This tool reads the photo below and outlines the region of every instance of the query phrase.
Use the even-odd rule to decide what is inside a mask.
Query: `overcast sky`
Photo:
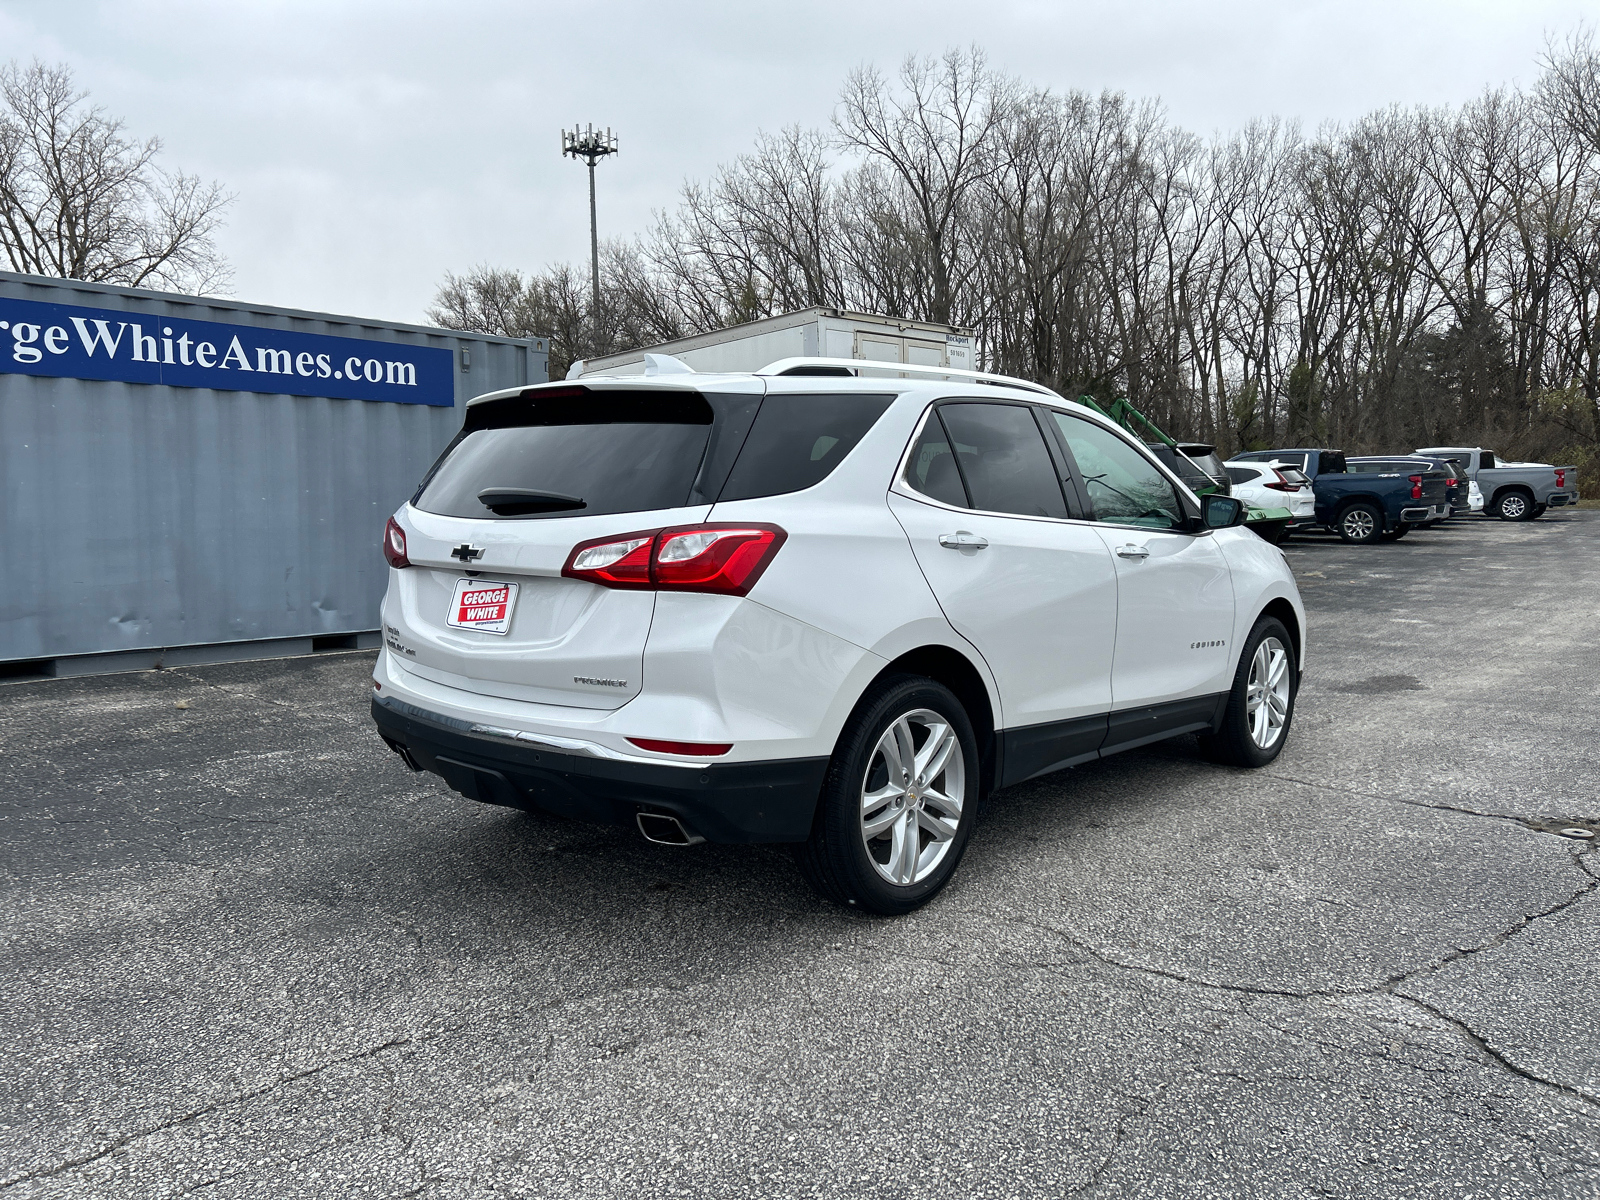
[[[864,61],[892,70],[905,55],[978,43],[996,66],[1037,85],[1160,96],[1176,121],[1203,135],[1233,128],[1256,116],[1299,117],[1308,128],[1386,105],[1460,103],[1488,86],[1533,81],[1546,33],[1565,34],[1595,12],[1593,0],[1392,0],[1070,3],[1015,0],[759,4],[677,3],[348,2],[215,4],[177,0],[0,0],[0,53],[70,63],[80,84],[138,135],[164,138],[163,164],[221,180],[237,197],[220,238],[239,299],[363,316],[419,322],[444,271],[484,262],[527,269],[588,255],[586,169],[558,153],[561,127],[590,122],[617,130],[622,152],[599,168],[601,237],[642,232],[653,209],[670,206],[684,177],[702,178],[749,147],[758,129],[826,124],[845,72]]]

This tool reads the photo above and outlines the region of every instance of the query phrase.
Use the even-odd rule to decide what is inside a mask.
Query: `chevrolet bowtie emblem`
[[[450,550],[451,556],[456,558],[463,562],[470,562],[481,558],[484,553],[483,549],[465,543]]]

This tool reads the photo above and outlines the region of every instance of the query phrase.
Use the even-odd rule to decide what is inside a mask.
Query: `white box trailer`
[[[950,326],[816,307],[656,345],[576,363],[568,378],[640,374],[644,370],[646,352],[674,357],[699,373],[750,372],[786,358],[826,358],[975,370],[975,340],[972,333]]]

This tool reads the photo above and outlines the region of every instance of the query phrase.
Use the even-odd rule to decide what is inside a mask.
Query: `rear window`
[[[712,427],[712,409],[696,394],[656,395],[643,402],[637,395],[608,396],[602,391],[584,396],[516,403],[501,400],[499,412],[468,413],[467,426],[426,482],[414,503],[420,510],[446,516],[485,519],[532,519],[632,512],[680,507],[688,503]],[[492,511],[479,496],[484,493],[497,507]]]
[[[766,396],[718,499],[728,501],[765,497],[799,491],[819,483],[843,460],[895,399],[894,394],[779,394]]]
[[[1196,452],[1180,447],[1181,455],[1195,466],[1210,480],[1219,482],[1228,476],[1220,458],[1213,452]]]

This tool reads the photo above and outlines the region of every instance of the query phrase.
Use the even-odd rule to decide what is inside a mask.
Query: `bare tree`
[[[951,49],[939,60],[907,58],[899,74],[900,93],[892,95],[886,81],[871,66],[858,69],[847,78],[835,124],[842,144],[882,161],[901,180],[927,250],[931,292],[928,320],[949,322],[956,291],[965,283],[966,249],[960,238],[962,207],[990,168],[989,143],[997,125],[1006,84],[989,70],[982,52],[974,48],[966,52]]]
[[[22,273],[215,294],[229,286],[229,269],[212,241],[229,200],[220,185],[154,165],[162,144],[156,137],[137,142],[125,137],[122,122],[87,104],[87,93],[75,89],[69,67],[35,62],[25,69],[12,62],[0,68],[0,241],[11,269]]]

